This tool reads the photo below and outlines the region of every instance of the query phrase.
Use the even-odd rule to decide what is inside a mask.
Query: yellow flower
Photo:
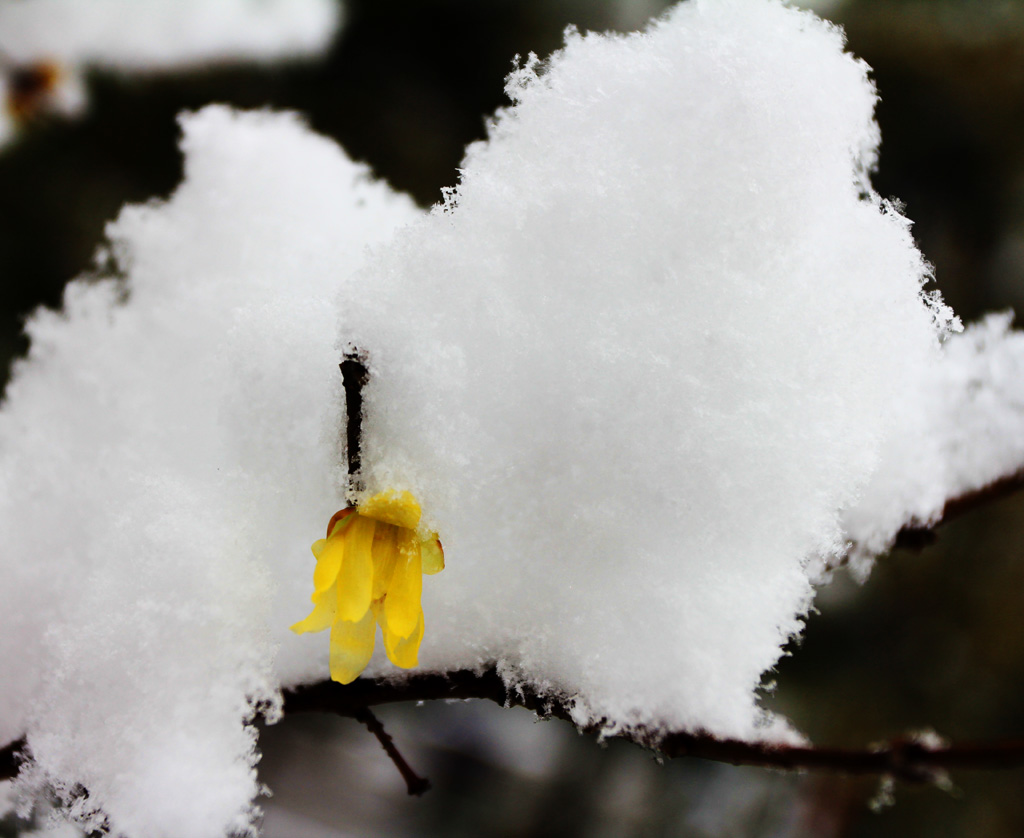
[[[381,625],[387,657],[399,668],[414,668],[418,662],[418,651],[425,627],[421,603],[422,575],[438,573],[444,568],[443,550],[436,533],[419,530],[421,508],[411,492],[389,490],[372,496],[357,506],[338,511],[329,522],[326,539],[317,540],[311,548],[317,562],[314,572],[313,612],[291,628],[295,633],[316,632],[330,627],[330,670],[332,679],[346,685],[356,679],[368,664],[374,649],[377,623]]]

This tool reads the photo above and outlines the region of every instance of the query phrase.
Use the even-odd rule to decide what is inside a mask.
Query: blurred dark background
[[[297,110],[380,176],[428,207],[455,181],[464,145],[483,136],[488,115],[504,104],[503,81],[515,54],[546,54],[559,47],[566,24],[585,30],[633,29],[669,4],[655,0],[348,0],[345,28],[324,61],[270,67],[246,66],[151,76],[89,75],[90,109],[80,120],[40,120],[0,154],[0,352],[7,359],[25,352],[20,321],[38,305],[58,306],[65,282],[90,267],[104,227],[123,204],[168,195],[181,177],[175,115],[211,102]],[[953,776],[953,790],[896,785],[894,804],[875,812],[879,781],[817,775],[786,775],[691,760],[659,765],[639,749],[615,743],[603,748],[558,722],[537,724],[528,713],[477,704],[389,708],[380,714],[415,767],[430,777],[435,788],[422,800],[406,799],[401,779],[365,730],[345,719],[292,719],[263,733],[261,776],[276,793],[267,803],[267,836],[401,835],[506,836],[1014,836],[1024,834],[1024,771],[964,772]],[[943,527],[935,547],[883,557],[863,587],[841,574],[821,595],[804,637],[774,673],[779,688],[765,700],[818,743],[855,746],[929,727],[953,741],[1024,738],[1024,635],[1020,616],[1024,590],[1024,499],[1010,498]],[[846,0],[817,6],[847,30],[850,49],[875,68],[883,139],[876,189],[902,200],[944,296],[967,322],[987,311],[1024,305],[1024,3],[1001,0]]]

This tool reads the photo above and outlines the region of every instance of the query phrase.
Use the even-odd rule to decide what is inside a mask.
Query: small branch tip
[[[370,732],[375,736],[406,782],[407,792],[410,796],[421,796],[431,788],[429,780],[416,774],[394,744],[392,737],[386,732],[382,724],[369,708],[362,708],[353,713],[353,718],[365,725]]]

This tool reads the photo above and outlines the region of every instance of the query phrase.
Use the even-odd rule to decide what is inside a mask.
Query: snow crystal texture
[[[865,65],[844,52],[842,32],[808,14],[765,0],[697,0],[681,5],[644,33],[625,36],[570,35],[564,49],[542,65],[531,57],[508,80],[514,105],[495,118],[488,141],[470,148],[447,204],[401,234],[343,292],[342,339],[368,351],[373,379],[367,393],[366,462],[371,491],[391,486],[413,490],[444,543],[449,568],[423,586],[427,628],[420,659],[426,668],[475,667],[494,660],[509,680],[575,697],[580,721],[692,728],[745,738],[759,734],[758,683],[800,624],[812,594],[808,559],[844,550],[839,510],[854,503],[893,433],[890,405],[937,362],[941,309],[920,293],[928,273],[903,217],[873,194],[866,175],[876,155],[875,93]]]
[[[923,375],[893,403],[893,413],[897,417],[891,437],[883,447],[880,465],[858,502],[844,514],[844,526],[852,543],[851,560],[854,569],[862,578],[870,570],[872,558],[889,547],[903,526],[926,526],[940,518],[946,501],[964,495],[1024,469],[1024,334],[1010,330],[1012,314],[994,314],[943,342],[941,363]]]
[[[243,725],[255,702],[275,703],[274,648],[308,604],[311,542],[342,502],[335,430],[340,379],[335,354],[334,296],[340,277],[360,262],[365,244],[383,239],[418,211],[291,117],[212,108],[184,120],[185,181],[167,203],[127,208],[108,231],[119,277],[76,281],[67,290],[62,313],[39,311],[28,324],[32,354],[15,368],[0,419],[0,530],[5,534],[0,641],[0,740],[6,743],[27,731],[38,774],[73,801],[78,784],[90,792],[72,810],[83,815],[100,806],[117,832],[133,836],[220,836],[247,823],[256,789],[254,730]],[[287,581],[277,585],[269,569],[277,569]]]

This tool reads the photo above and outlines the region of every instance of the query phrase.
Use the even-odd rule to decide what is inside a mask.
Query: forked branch
[[[997,769],[1024,766],[1024,740],[985,744],[933,745],[914,737],[901,738],[860,749],[833,748],[716,738],[707,733],[665,732],[633,728],[613,735],[651,749],[665,758],[696,757],[738,765],[749,765],[788,770],[813,769],[860,775],[886,775],[912,782],[933,782],[949,769]],[[541,695],[528,689],[508,690],[494,667],[477,672],[462,670],[447,674],[412,674],[400,680],[361,678],[346,686],[328,680],[285,692],[284,713],[322,712],[357,718],[368,707],[401,702],[454,699],[486,699],[505,707],[522,706],[544,717],[571,720],[567,703],[563,698]],[[585,732],[600,733],[600,725],[595,725]]]

